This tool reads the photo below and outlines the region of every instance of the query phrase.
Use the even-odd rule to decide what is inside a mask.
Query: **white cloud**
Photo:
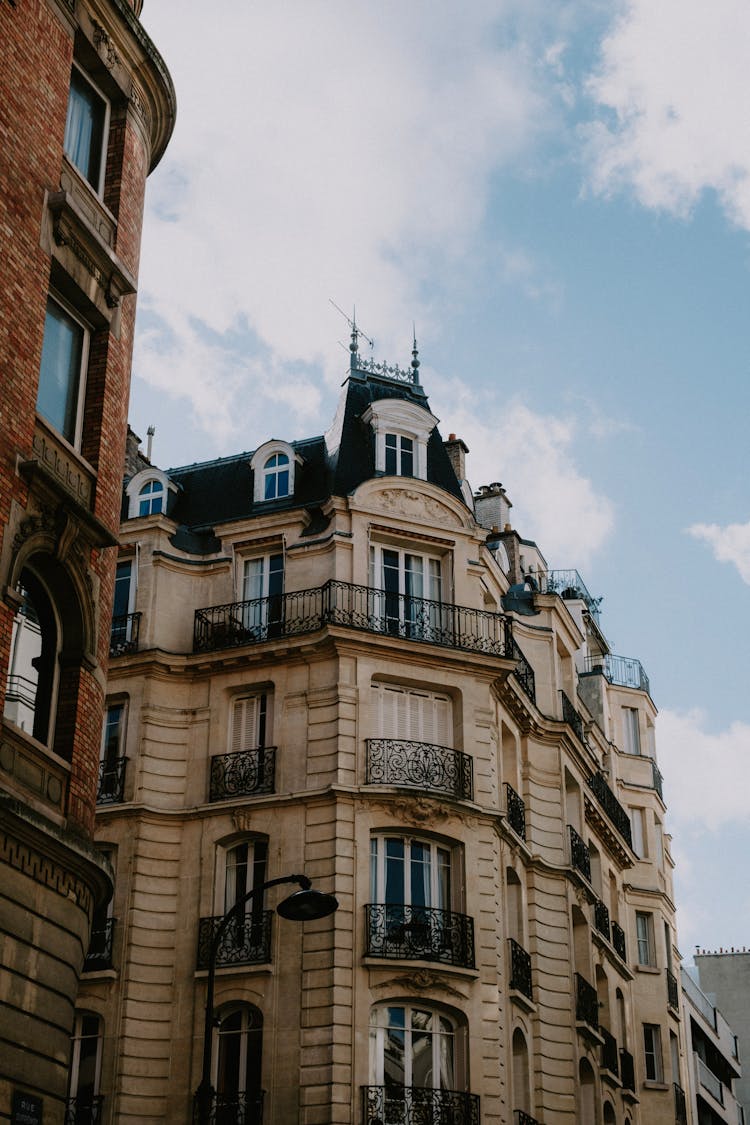
[[[683,832],[693,835],[701,830],[716,831],[730,824],[747,826],[747,792],[750,785],[750,724],[737,721],[719,732],[706,731],[706,716],[700,709],[694,709],[684,713],[664,709],[658,717],[657,732],[660,767],[664,773],[671,825],[677,828],[677,839]]]
[[[629,186],[644,205],[682,215],[688,214],[706,189],[714,189],[731,220],[750,230],[750,146],[747,127],[747,106],[750,99],[750,8],[744,0],[714,0],[709,5],[695,0],[627,0],[619,20],[602,43],[600,65],[588,88],[605,113],[604,118],[588,130],[594,189],[606,193]]]
[[[712,548],[715,558],[721,562],[729,562],[735,566],[744,582],[750,585],[750,523],[744,524],[732,524],[722,527],[716,524],[695,524],[688,528],[688,533],[697,539],[707,542]]]

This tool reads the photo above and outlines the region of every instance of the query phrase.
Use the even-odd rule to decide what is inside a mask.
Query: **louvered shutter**
[[[379,737],[423,742],[446,746],[452,746],[452,710],[450,698],[444,695],[376,685],[376,718]]]
[[[258,748],[259,741],[258,737],[261,696],[251,696],[236,700],[233,707],[230,751],[235,752]]]

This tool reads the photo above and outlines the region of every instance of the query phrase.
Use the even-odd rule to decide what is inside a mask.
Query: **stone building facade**
[[[0,927],[0,1120],[63,1122],[69,1090],[71,1035],[80,1024],[73,1010],[94,908],[111,894],[111,870],[92,845],[113,588],[145,178],[166,149],[175,113],[174,89],[164,64],[139,22],[139,0],[4,0],[0,5],[0,624]]]
[[[274,915],[276,889],[239,911],[218,948],[211,1043],[212,1121],[264,1124],[451,1125],[671,1125],[684,1119],[685,1066],[669,842],[654,740],[655,708],[641,663],[611,654],[599,620],[599,606],[575,571],[551,570],[537,546],[512,530],[509,499],[498,483],[472,493],[466,481],[466,445],[453,434],[443,443],[420,381],[416,350],[408,372],[361,359],[354,333],[349,376],[330,432],[304,441],[269,440],[252,452],[165,472],[129,451],[96,834],[116,873],[112,907],[100,920],[80,1001],[102,1018],[96,1058],[103,1122],[188,1121],[200,1079],[210,939],[225,912],[268,879],[301,872],[340,901],[334,916],[298,925]]]
[[[693,1120],[698,1125],[744,1125],[744,1111],[739,1099],[739,1088],[742,1074],[739,1038],[715,1003],[715,999],[704,992],[684,967],[681,973],[683,1009],[686,1026],[686,1045],[688,1064],[688,1090]]]

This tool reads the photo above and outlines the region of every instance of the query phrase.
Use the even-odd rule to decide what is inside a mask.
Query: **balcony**
[[[507,807],[506,816],[507,822],[519,838],[525,841],[526,837],[525,804],[523,800],[508,782],[505,786]]]
[[[696,1053],[694,1056],[699,1083],[702,1089],[706,1090],[716,1102],[723,1106],[725,1104],[724,1099],[724,1088],[721,1080],[717,1077]]]
[[[517,942],[513,939],[509,938],[511,972],[510,973],[509,988],[520,993],[528,999],[533,1001],[531,958],[528,952]]]
[[[474,969],[474,936],[472,919],[456,912],[415,905],[389,904],[366,904],[366,954],[372,957],[398,959],[416,959]]]
[[[583,718],[574,706],[564,691],[559,692],[561,699],[563,720],[573,731],[581,743],[586,745],[586,739]]]
[[[83,972],[96,972],[112,968],[112,956],[114,932],[116,920],[110,917],[105,920],[103,925],[92,930],[88,949],[83,968]]]
[[[592,598],[577,570],[552,570],[541,578],[542,593],[555,593],[565,600],[582,600],[595,621],[599,624],[601,598]]]
[[[591,879],[590,853],[587,845],[572,825],[568,825],[569,838],[570,844],[570,856],[571,866],[577,871],[590,883]]]
[[[408,740],[382,739],[368,739],[367,744],[367,770],[366,779],[368,784],[404,785],[447,795],[459,800],[471,800],[473,796],[473,765],[471,757],[463,752],[442,746]]]
[[[625,934],[622,928],[614,919],[611,924],[611,940],[614,949],[623,962],[627,962],[626,951]]]
[[[526,658],[515,640],[512,640],[511,651],[511,657],[517,662],[513,674],[529,699],[534,703],[536,702],[535,683],[535,675],[533,669]]]
[[[323,586],[281,595],[203,608],[195,611],[194,652],[207,652],[313,633],[328,625],[332,625],[444,647],[512,659],[512,632],[510,619],[499,613],[382,591],[374,588],[331,580]]]
[[[627,813],[612,791],[601,773],[595,773],[589,777],[588,784],[599,804],[629,847],[632,847],[631,824]]]
[[[576,990],[576,1020],[585,1024],[594,1031],[598,1032],[599,1028],[598,1016],[599,1008],[596,989],[580,974],[576,972],[575,976]]]
[[[208,1118],[202,1120],[197,1095],[194,1101],[193,1122],[210,1125],[262,1125],[265,1090],[230,1094],[212,1093]]]
[[[209,801],[214,801],[274,793],[276,747],[265,747],[211,757],[210,772]]]
[[[610,939],[610,920],[609,911],[605,903],[598,899],[594,902],[594,921],[596,930],[601,934],[609,941]]]
[[[232,920],[223,934],[219,944],[216,959],[216,967],[221,967],[268,963],[271,959],[271,925],[272,911],[264,910],[241,918]],[[212,941],[217,930],[223,920],[223,916],[201,918],[199,924],[197,963],[197,969],[208,969]]]
[[[622,1047],[619,1052],[620,1066],[620,1076],[623,1089],[635,1094],[635,1081],[634,1060],[632,1055]]]
[[[673,1083],[674,1098],[675,1104],[675,1121],[676,1125],[688,1125],[686,1097],[685,1092],[679,1084]]]
[[[390,1085],[362,1087],[363,1125],[439,1125],[480,1125],[479,1097],[470,1093],[421,1087],[403,1087]]]
[[[602,673],[609,683],[615,686],[633,688],[650,693],[650,686],[648,677],[639,660],[610,654],[587,656],[585,660],[585,673]]]
[[[96,801],[98,805],[114,804],[123,802],[124,796],[124,784],[127,758],[121,757],[110,762],[101,762],[99,768],[99,775]]]
[[[663,802],[663,777],[655,762],[652,760],[651,764],[652,768],[652,786],[662,800]]]
[[[599,1032],[603,1039],[601,1055],[601,1067],[616,1076],[619,1076],[618,1053],[617,1043],[614,1036],[605,1027],[600,1027]]]
[[[515,1110],[515,1120],[514,1125],[540,1125],[537,1119],[524,1111],[520,1110]]]
[[[120,616],[112,617],[109,653],[110,657],[116,657],[138,650],[141,613],[137,612]]]
[[[678,982],[674,974],[668,969],[666,969],[667,992],[668,1004],[674,1011],[679,1011],[679,989]]]
[[[65,1110],[64,1125],[100,1125],[103,1119],[103,1095],[68,1098],[65,1103]]]

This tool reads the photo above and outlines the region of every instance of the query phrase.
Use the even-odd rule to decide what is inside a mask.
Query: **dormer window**
[[[126,495],[128,499],[128,519],[148,517],[161,514],[168,514],[169,502],[169,494],[177,492],[178,486],[169,479],[166,473],[153,467],[147,467],[132,477],[126,486]]]
[[[374,401],[363,413],[362,420],[373,428],[375,439],[375,471],[379,474],[427,479],[427,445],[430,435],[439,421],[428,410],[404,399],[389,398]]]
[[[387,475],[414,476],[414,442],[412,438],[396,433],[385,433],[385,471]]]
[[[277,499],[288,496],[290,492],[289,481],[290,477],[289,464],[289,457],[284,453],[277,453],[268,458],[264,467],[264,500]]]
[[[160,513],[163,509],[164,497],[164,488],[163,483],[159,480],[151,480],[144,485],[140,490],[139,495],[139,505],[138,516],[146,516]]]
[[[281,440],[272,440],[265,443],[256,450],[250,462],[254,477],[253,499],[255,503],[271,502],[293,496],[295,488],[295,470],[303,461],[290,444]]]

